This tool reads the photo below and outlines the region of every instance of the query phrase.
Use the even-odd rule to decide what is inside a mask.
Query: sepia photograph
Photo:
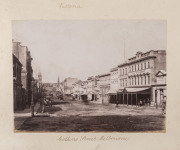
[[[162,133],[166,133],[166,121],[167,85],[166,81],[167,75],[166,65],[167,33],[167,22],[164,20],[12,20],[12,44],[13,96],[14,130],[15,133],[24,132],[66,132],[71,133],[76,132],[104,132],[151,133],[155,132]]]

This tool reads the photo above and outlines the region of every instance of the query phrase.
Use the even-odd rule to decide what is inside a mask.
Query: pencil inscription
[[[62,8],[83,8],[80,4],[76,4],[64,3],[60,2],[62,3],[59,3],[59,7]]]

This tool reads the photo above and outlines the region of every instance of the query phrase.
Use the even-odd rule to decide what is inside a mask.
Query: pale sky
[[[38,72],[41,72],[43,76],[43,82],[57,82],[58,75],[61,81],[68,77],[74,77],[85,81],[88,77],[97,75],[108,72],[111,68],[115,67],[119,64],[124,62],[124,47],[126,59],[135,56],[136,52],[139,51],[146,52],[150,50],[166,50],[166,21],[160,21],[156,20],[152,21],[144,20],[138,21],[118,20],[120,21],[110,20],[89,20],[83,21],[77,20],[71,21],[67,20],[61,21],[50,21],[12,21],[12,38],[17,42],[21,42],[21,45],[27,46],[30,51],[33,58],[33,64],[34,76],[37,77]]]

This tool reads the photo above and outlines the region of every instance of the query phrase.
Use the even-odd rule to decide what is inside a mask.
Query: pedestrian
[[[116,107],[118,107],[119,101],[118,103],[118,99],[116,99]]]
[[[144,98],[143,103],[143,107],[147,106],[146,105],[146,100]]]
[[[140,108],[143,104],[143,102],[140,98]]]
[[[150,105],[150,100],[151,99],[147,98],[147,103],[149,107]]]
[[[166,99],[164,97],[162,104],[162,115],[166,114]]]

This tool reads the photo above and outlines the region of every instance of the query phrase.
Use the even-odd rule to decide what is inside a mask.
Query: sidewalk
[[[27,118],[31,117],[31,108],[26,108],[26,109],[18,111],[15,111],[14,114],[14,129],[17,130],[18,130]],[[34,114],[35,116],[38,111],[40,107],[40,104],[38,103],[36,103],[34,107]]]

